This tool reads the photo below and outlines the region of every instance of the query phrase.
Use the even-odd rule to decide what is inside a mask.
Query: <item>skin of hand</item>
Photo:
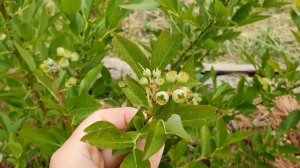
[[[110,122],[116,126],[120,130],[125,130],[131,119],[132,119],[138,110],[134,108],[125,107],[123,108],[119,108],[103,109],[96,112],[91,115],[80,124],[62,146],[52,155],[50,163],[50,168],[107,168],[114,168],[118,167],[124,158],[124,156],[120,157],[116,157],[112,156],[112,150],[107,149],[105,150],[100,150],[86,143],[79,141],[85,134],[84,129],[93,123],[97,121],[104,120]],[[158,168],[163,152],[163,147],[159,152],[152,156],[149,160],[152,168]],[[143,139],[142,141],[138,146],[138,148],[143,149],[145,142]]]

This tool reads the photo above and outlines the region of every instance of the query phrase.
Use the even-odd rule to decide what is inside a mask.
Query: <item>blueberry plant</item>
[[[283,51],[279,62],[272,57],[272,48],[263,48],[257,60],[246,50],[241,50],[241,54],[257,69],[251,80],[241,75],[238,85],[234,87],[225,82],[220,83],[217,79],[217,72],[212,68],[209,74],[201,74],[203,60],[222,56],[217,54],[218,49],[227,41],[237,38],[241,32],[241,26],[260,21],[269,17],[266,11],[283,6],[292,7],[293,3],[276,0],[196,0],[189,4],[178,0],[25,0],[0,0],[0,167],[47,167],[51,156],[65,141],[80,122],[93,112],[107,105],[114,107],[131,106],[139,109],[125,131],[119,131],[113,124],[103,121],[96,122],[85,129],[86,134],[81,140],[100,149],[113,149],[113,155],[126,157],[119,167],[151,167],[148,158],[164,147],[164,154],[159,167],[287,167],[299,164],[300,144],[299,126],[300,114],[299,76],[298,62]],[[137,10],[161,12],[169,26],[165,29],[144,28],[151,36],[147,44],[130,40],[121,25],[122,21]],[[132,77],[128,76],[120,81],[113,80],[108,69],[103,66],[102,58],[112,54],[127,62],[136,75]],[[297,2],[291,13],[291,18],[299,29],[299,2]],[[142,139],[146,140],[145,148],[141,150],[136,146]],[[274,100],[283,100],[288,95],[288,101],[285,106]],[[296,40],[299,41],[299,32],[293,31]],[[204,83],[211,78],[212,85]]]

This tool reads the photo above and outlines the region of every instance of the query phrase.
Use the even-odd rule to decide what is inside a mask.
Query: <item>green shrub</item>
[[[254,121],[258,104],[267,108],[271,117],[276,115],[271,112],[276,106],[274,99],[288,94],[299,100],[299,95],[295,90],[299,85],[300,74],[298,68],[298,62],[290,59],[289,55],[282,53],[280,60],[286,68],[272,58],[272,48],[262,49],[260,60],[254,59],[246,49],[240,51],[258,71],[250,82],[241,76],[237,89],[225,82],[217,83],[217,73],[213,68],[209,74],[201,74],[203,59],[221,57],[216,51],[227,41],[238,37],[242,26],[268,18],[264,11],[289,4],[274,0],[198,0],[189,5],[177,0],[106,0],[55,0],[51,1],[35,0],[27,0],[11,1],[0,1],[0,33],[0,154],[1,166],[26,167],[46,167],[53,152],[59,148],[83,119],[104,105],[119,107],[124,105],[138,107],[139,111],[132,121],[126,133],[121,133],[114,127],[105,122],[98,122],[95,127],[87,128],[88,133],[82,140],[100,148],[114,148],[116,153],[120,152],[142,155],[139,159],[147,159],[160,149],[165,143],[165,152],[161,163],[161,167],[273,167],[273,163],[281,159],[287,159],[292,163],[298,163],[299,146],[288,142],[291,133],[295,134],[299,133],[300,110],[292,109],[277,126],[271,123],[262,128],[254,124],[250,130],[236,129],[229,129],[230,125],[235,122],[242,116]],[[130,15],[135,10],[160,10],[170,25],[169,29],[146,29],[151,36],[147,44],[139,43],[126,37],[120,24],[122,20]],[[128,77],[121,81],[113,80],[108,69],[103,66],[102,59],[109,54],[115,54],[128,63],[136,75],[138,80]],[[147,141],[144,153],[133,149],[143,136]],[[299,28],[299,16],[297,11],[292,11],[292,17]],[[107,145],[106,141],[119,141],[119,146]],[[129,154],[123,167],[134,158]],[[211,86],[204,84],[209,78],[213,81]],[[295,38],[299,41],[299,33],[294,31]],[[91,137],[99,136],[99,140],[92,141]],[[103,129],[101,136],[94,132]],[[148,161],[137,160],[136,164]],[[112,131],[116,136],[109,136]]]

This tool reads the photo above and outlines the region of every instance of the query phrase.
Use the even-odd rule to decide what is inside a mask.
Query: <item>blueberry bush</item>
[[[177,0],[0,0],[0,167],[47,167],[51,156],[64,142],[80,122],[92,113],[104,106],[116,107],[129,106],[139,108],[138,112],[125,131],[119,131],[113,124],[103,121],[96,122],[85,129],[86,134],[81,140],[100,149],[112,149],[115,156],[123,155],[126,157],[119,167],[150,167],[149,158],[164,145],[164,152],[160,167],[183,167],[187,168],[212,167],[282,167],[298,166],[300,160],[300,125],[299,86],[300,82],[299,61],[293,59],[284,52],[280,53],[281,57],[274,60],[271,47],[260,48],[259,56],[254,58],[249,51],[241,49],[240,53],[255,67],[256,72],[251,78],[241,75],[237,86],[233,87],[227,82],[217,81],[218,73],[212,68],[210,73],[202,73],[205,59],[221,57],[218,52],[225,42],[235,39],[240,35],[242,26],[251,24],[269,18],[268,11],[284,8],[291,8],[291,19],[299,30],[300,26],[300,2],[272,0],[196,0],[189,3]],[[169,28],[145,28],[149,35],[148,44],[129,38],[122,26],[122,21],[137,11],[160,12],[168,24]],[[101,60],[107,55],[114,55],[127,63],[135,74],[115,81]],[[145,149],[141,151],[135,147],[142,139],[146,139]],[[300,31],[292,30],[296,42],[300,41]],[[209,79],[213,84],[206,84]]]

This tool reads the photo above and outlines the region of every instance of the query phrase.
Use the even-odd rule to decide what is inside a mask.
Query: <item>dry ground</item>
[[[259,57],[261,54],[259,51],[263,50],[266,46],[279,52],[282,51],[291,56],[298,58],[299,48],[298,44],[295,41],[291,30],[296,30],[296,28],[290,17],[290,11],[293,7],[293,5],[288,5],[279,9],[275,9],[267,10],[264,14],[270,15],[269,18],[259,22],[241,27],[238,29],[242,32],[239,38],[235,39],[236,40],[226,42],[221,48],[219,52],[219,56],[217,60],[206,60],[210,62],[243,63],[247,62],[241,57],[240,52],[240,48],[246,48],[252,51],[257,51],[252,53],[255,57]],[[144,43],[148,43],[151,38],[151,33],[148,31],[155,30],[159,30],[170,27],[168,20],[164,17],[161,11],[157,10],[150,11],[142,12],[139,11],[135,12],[127,17],[122,23],[122,27],[125,32],[124,34],[129,38],[135,41],[143,42]],[[268,37],[272,38],[272,42],[267,42],[266,39]],[[189,0],[185,3],[192,3],[194,0]]]

